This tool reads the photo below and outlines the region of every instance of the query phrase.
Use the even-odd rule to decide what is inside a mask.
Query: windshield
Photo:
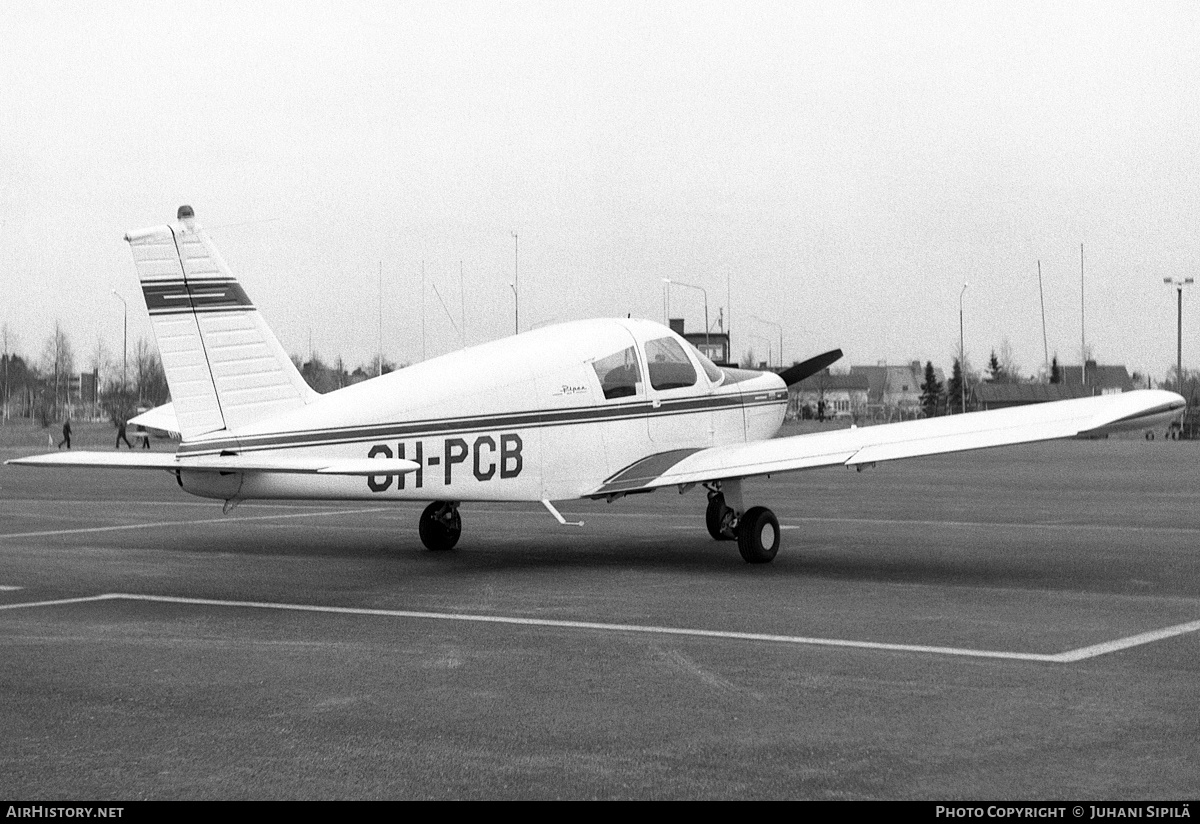
[[[725,372],[689,342],[686,342],[694,355],[701,365],[706,375],[713,384],[720,384],[725,376]]]

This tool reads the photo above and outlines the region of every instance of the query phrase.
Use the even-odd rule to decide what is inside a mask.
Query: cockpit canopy
[[[695,364],[699,364],[712,385],[720,384],[724,378],[723,371],[690,344],[672,335],[668,335],[644,341],[645,361],[651,387],[658,391],[695,386],[699,379]],[[594,361],[593,365],[606,399],[612,399],[637,395],[642,391],[642,370],[635,346],[630,346],[620,351]],[[690,350],[691,358],[684,347]]]

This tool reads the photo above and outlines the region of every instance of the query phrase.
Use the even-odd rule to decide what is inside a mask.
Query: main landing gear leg
[[[739,552],[747,563],[767,563],[773,560],[780,546],[780,529],[777,519],[769,509],[762,507],[744,508],[740,479],[709,484],[708,505],[706,513],[706,525],[711,536],[716,540],[737,540]]]
[[[427,506],[419,519],[419,534],[422,542],[427,549],[437,551],[453,549],[461,534],[461,519],[458,509],[459,503],[453,502],[436,501]]]
[[[719,541],[736,540],[735,530],[736,514],[733,509],[727,506],[724,496],[718,489],[708,489],[708,504],[706,514],[706,526],[711,537],[715,540]]]

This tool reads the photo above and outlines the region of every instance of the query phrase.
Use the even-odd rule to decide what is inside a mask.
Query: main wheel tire
[[[736,536],[731,529],[725,527],[726,519],[725,515],[728,510],[723,495],[714,495],[709,501],[706,513],[706,527],[713,540],[722,541],[734,540]]]
[[[777,519],[771,511],[763,507],[754,507],[747,511],[738,522],[737,535],[739,552],[747,563],[767,563],[772,561],[776,555],[780,545],[780,529]]]
[[[434,501],[424,510],[419,521],[419,535],[424,546],[431,551],[440,551],[452,549],[456,544],[461,534],[461,519],[457,507],[449,507],[446,503]]]

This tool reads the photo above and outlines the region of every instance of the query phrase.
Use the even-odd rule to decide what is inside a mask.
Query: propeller
[[[843,357],[842,349],[835,349],[794,365],[783,371],[780,376],[789,387],[824,369]]]

